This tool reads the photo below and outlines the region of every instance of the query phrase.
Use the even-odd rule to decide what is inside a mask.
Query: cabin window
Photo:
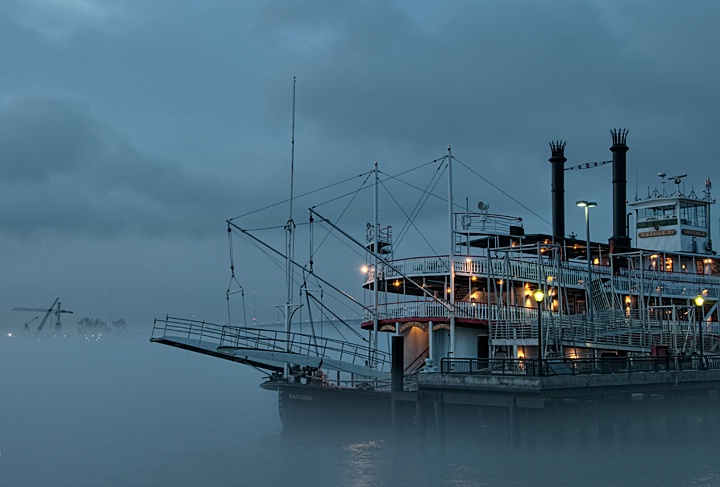
[[[686,203],[681,203],[680,214],[681,224],[699,227],[706,227],[706,206],[703,204]]]
[[[637,216],[638,220],[649,218],[658,218],[675,216],[676,212],[675,205],[662,205],[664,206],[659,206],[647,208],[641,208],[637,210]]]

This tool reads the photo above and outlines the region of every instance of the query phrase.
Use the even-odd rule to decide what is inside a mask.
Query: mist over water
[[[410,486],[645,485],[720,486],[717,454],[718,421],[691,419],[684,427],[690,434],[668,440],[615,437],[608,445],[566,437],[564,441],[539,441],[534,445],[513,447],[504,442],[449,438],[443,443],[430,436],[422,440],[411,433],[399,439],[382,433],[327,431],[320,425],[310,425],[305,434],[284,434],[279,420],[276,394],[258,387],[263,375],[247,367],[148,342],[146,335],[110,336],[94,342],[80,337],[53,338],[49,335],[37,337],[0,338],[0,486],[310,486]],[[561,418],[556,425],[542,426],[563,429]]]

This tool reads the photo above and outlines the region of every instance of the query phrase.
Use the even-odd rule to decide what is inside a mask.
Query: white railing
[[[540,263],[516,259],[492,259],[489,266],[487,257],[468,257],[456,256],[454,262],[456,276],[476,276],[482,278],[489,276],[494,278],[507,277],[528,282],[538,282],[552,276],[554,284],[563,287],[584,287],[587,276],[587,265],[575,262],[565,262],[560,269],[550,263]],[[639,284],[643,282],[643,295],[648,296],[661,295],[671,297],[695,297],[699,291],[703,291],[705,296],[712,299],[720,299],[720,277],[680,273],[643,271],[643,275],[631,276],[623,268],[620,275],[612,276],[610,267],[604,266],[592,265],[593,278],[613,279],[616,291],[623,293],[640,294]],[[445,256],[412,258],[393,261],[390,266],[381,264],[379,279],[397,279],[403,274],[409,277],[435,276],[449,274],[449,257]],[[370,285],[373,281],[374,267],[370,265],[363,284]]]
[[[516,321],[530,319],[537,319],[537,310],[533,308],[528,308],[516,306],[499,306],[494,304],[467,302],[455,302],[455,318],[462,318],[493,321],[498,320],[511,320]],[[440,303],[432,301],[408,301],[404,302],[381,304],[379,308],[378,319],[382,320],[397,319],[409,319],[413,318],[424,319],[449,319],[450,315],[449,310]],[[372,320],[372,311],[368,311],[365,316],[366,320]]]

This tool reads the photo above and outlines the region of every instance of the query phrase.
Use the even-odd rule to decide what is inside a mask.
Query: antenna
[[[293,290],[292,281],[293,268],[291,262],[293,255],[294,248],[293,241],[293,232],[294,228],[293,213],[294,183],[294,153],[295,143],[294,139],[295,125],[296,86],[296,77],[293,77],[292,117],[291,148],[291,164],[290,185],[289,218],[286,227],[286,300],[287,307],[291,303]],[[290,317],[289,308],[286,311],[286,317],[288,328],[290,323]]]
[[[662,188],[661,197],[663,197],[667,196],[665,190],[665,185],[666,181],[665,180],[666,174],[665,172],[661,172],[657,175],[661,178],[661,182]]]
[[[680,186],[683,178],[687,176],[687,174],[682,174],[684,175],[672,176],[668,177],[668,179],[673,181],[677,188],[676,189],[677,195],[682,197],[683,195],[681,189],[680,191]]]
[[[291,163],[290,186],[290,209],[289,222],[291,222],[293,218],[293,211],[292,213],[293,205],[294,179],[294,153],[295,143],[294,139],[295,125],[295,116],[296,94],[296,77],[293,77],[293,86],[292,109],[292,120],[291,143]]]

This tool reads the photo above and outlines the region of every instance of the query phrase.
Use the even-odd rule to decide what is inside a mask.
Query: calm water
[[[263,375],[243,366],[151,343],[146,336],[107,337],[95,342],[77,338],[54,339],[49,336],[38,338],[0,338],[0,486],[278,486],[493,486],[566,485],[570,486],[639,485],[720,486],[719,455],[715,430],[696,441],[615,444],[606,447],[581,445],[523,448],[449,440],[443,446],[431,439],[422,441],[409,437],[399,441],[380,436],[314,435],[307,437],[284,437],[277,413],[276,395],[257,387]]]

